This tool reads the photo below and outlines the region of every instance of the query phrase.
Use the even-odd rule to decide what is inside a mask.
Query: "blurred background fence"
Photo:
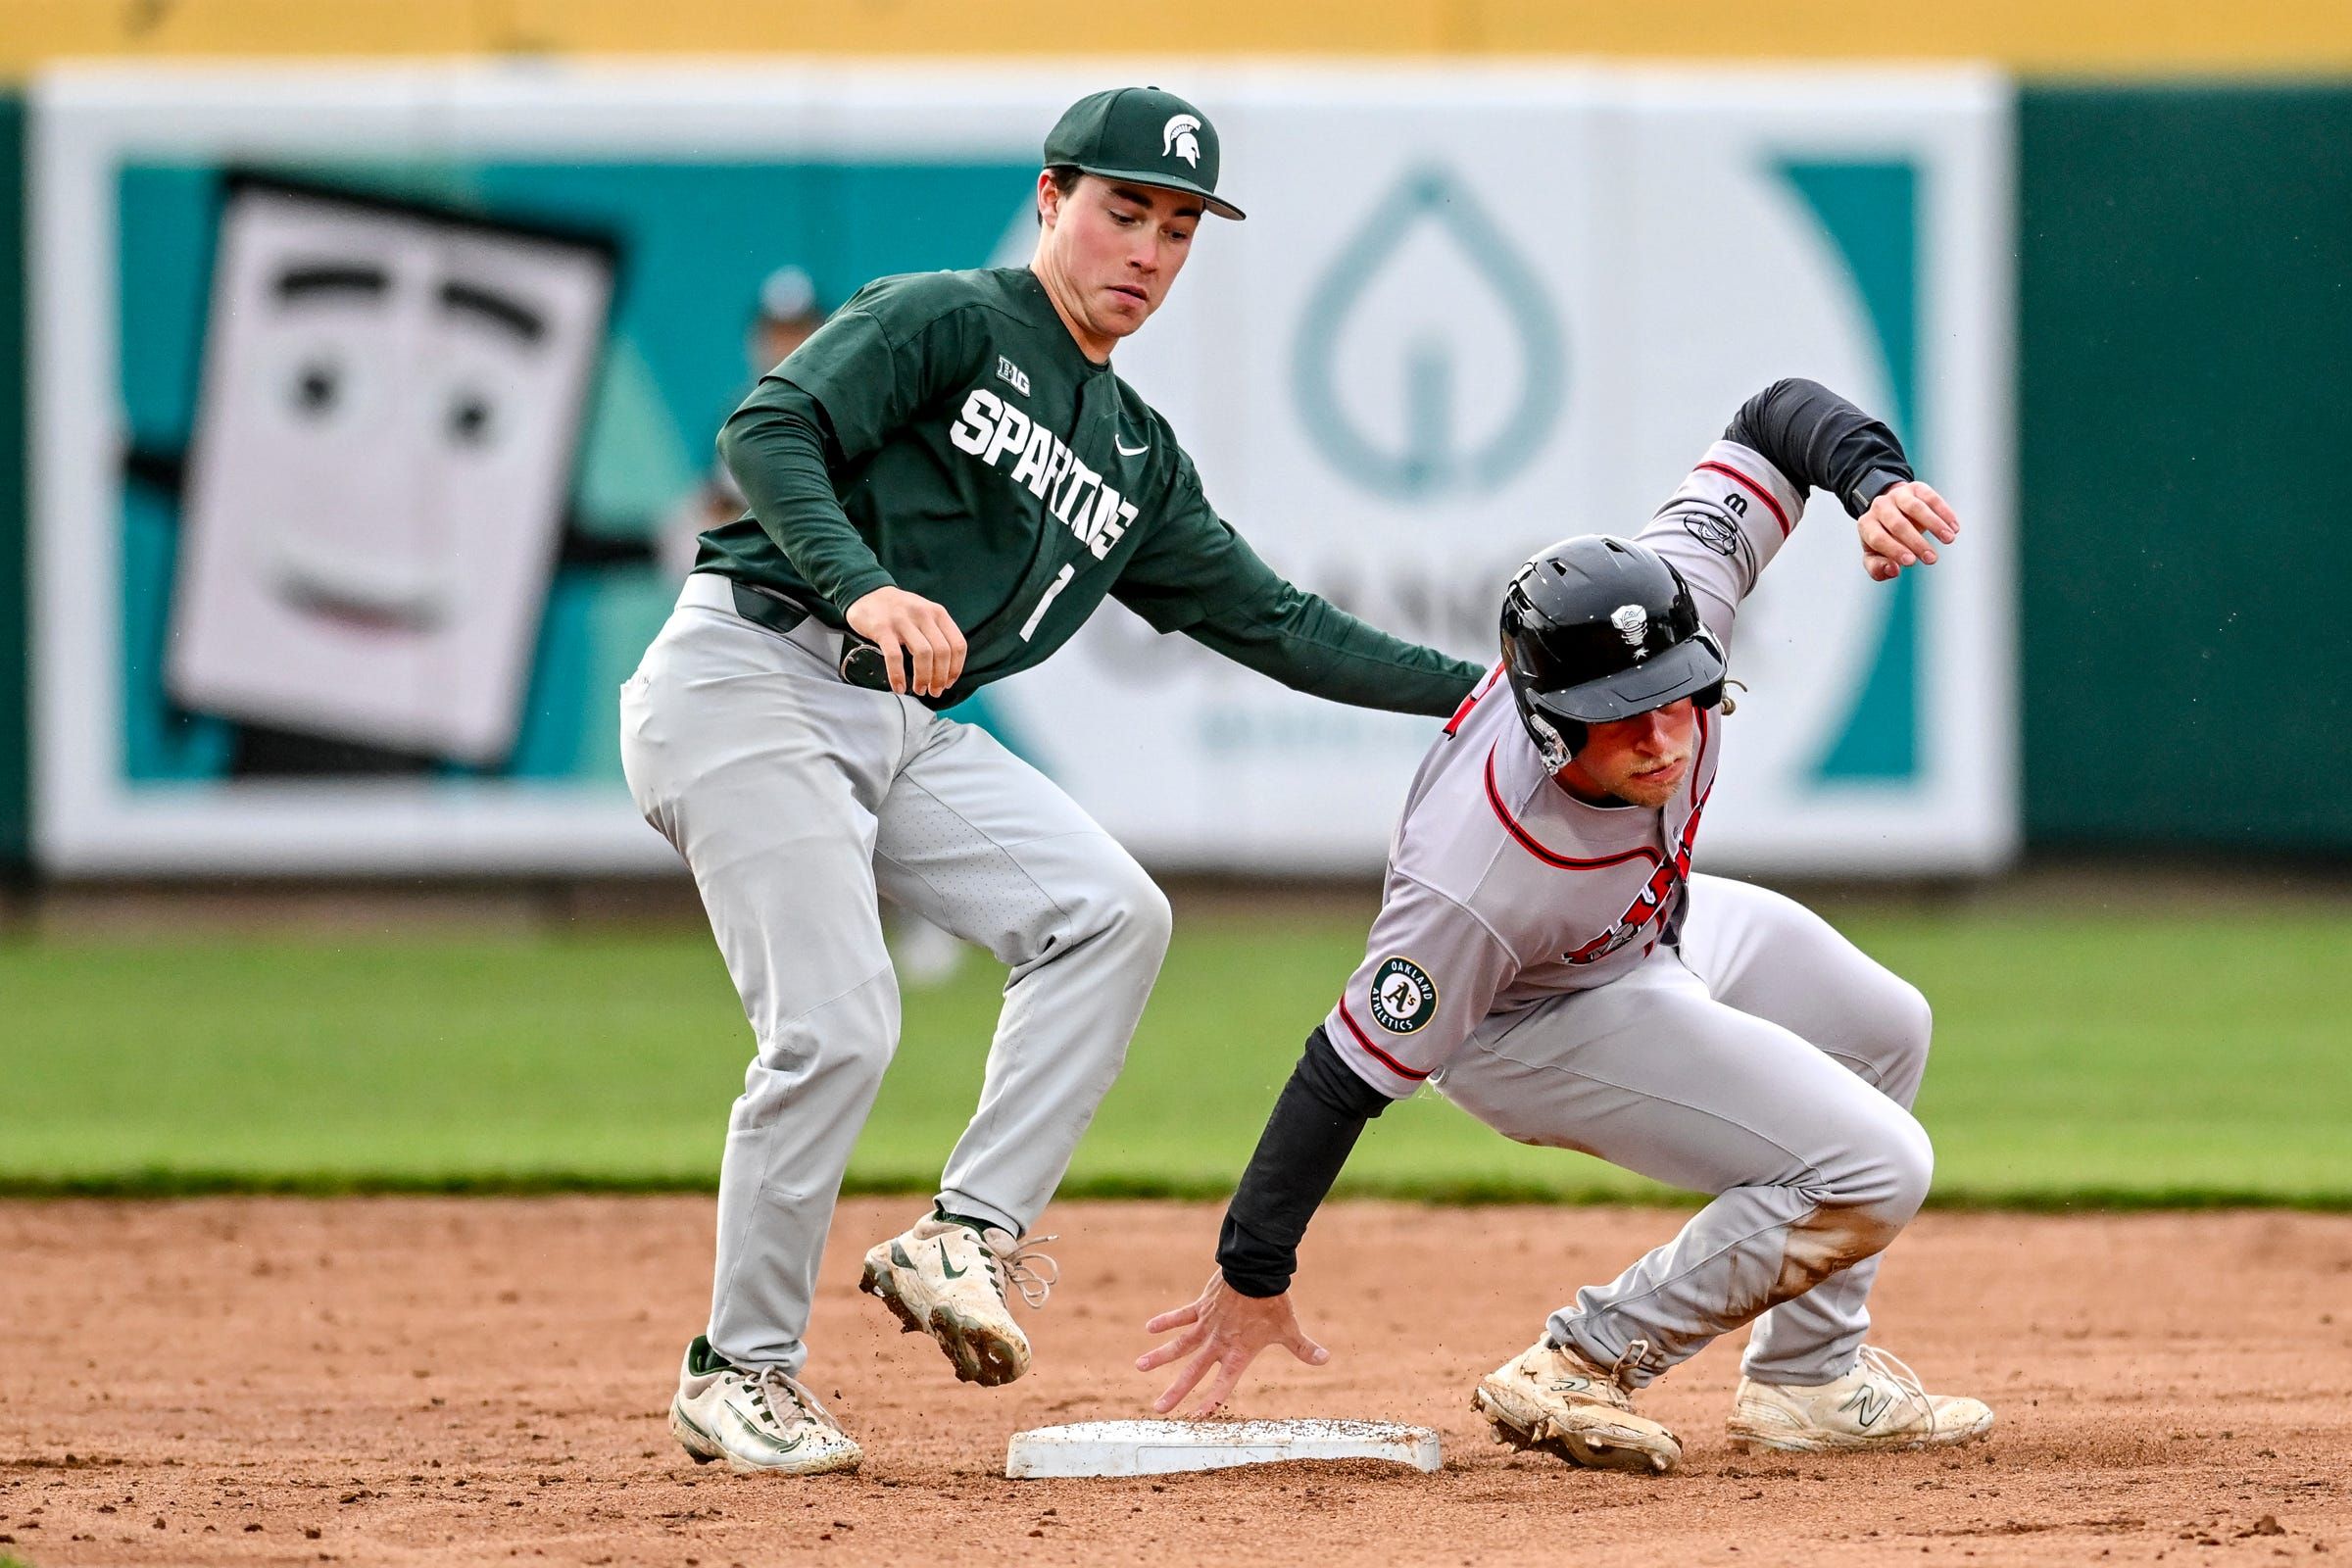
[[[1706,861],[1788,880],[1934,879],[1961,898],[1823,900],[1841,926],[1936,1001],[1939,1056],[1924,1098],[1945,1200],[2346,1203],[2347,1007],[2352,540],[2337,501],[2352,403],[2352,8],[2035,2],[1880,8],[1455,0],[1201,0],[1070,27],[1066,7],[887,0],[826,4],[0,0],[0,878],[17,909],[142,898],[139,939],[92,942],[35,919],[0,955],[0,1191],[707,1184],[744,1048],[742,1016],[671,858],[619,788],[610,698],[668,605],[693,529],[727,511],[710,438],[751,377],[874,274],[1022,259],[1036,145],[1054,108],[1106,81],[1157,78],[1219,115],[1245,229],[1211,229],[1164,315],[1119,353],[1121,370],[1176,420],[1218,504],[1278,565],[1391,626],[1483,657],[1501,567],[1562,532],[1634,528],[1741,397],[1777,374],[1813,373],[1886,413],[1971,522],[1950,562],[1897,594],[1872,592],[1823,500],[1741,627],[1742,704]],[[1108,610],[1076,648],[966,711],[1054,771],[1157,870],[1257,877],[1241,897],[1178,876],[1179,938],[1123,1077],[1078,1158],[1075,1191],[1214,1191],[1233,1178],[1296,1047],[1357,954],[1389,820],[1427,730],[1294,699]],[[968,1110],[1000,987],[994,969],[900,947],[906,1036],[852,1184],[920,1188]],[[1503,1145],[1426,1098],[1366,1140],[1351,1184],[1418,1196],[1655,1194],[1591,1160]],[[625,931],[544,920],[548,885],[620,872],[687,918]],[[272,933],[221,928],[219,884],[271,882]]]
[[[0,854],[11,876],[658,871],[666,859],[619,792],[608,699],[663,612],[688,535],[710,512],[709,436],[761,360],[759,299],[797,276],[815,315],[880,271],[1020,260],[1035,128],[1064,97],[1150,64],[1224,112],[1250,228],[1214,234],[1164,318],[1121,352],[1121,369],[1175,419],[1226,513],[1286,570],[1384,622],[1478,658],[1500,569],[1556,533],[1633,525],[1741,395],[1777,373],[1813,373],[1883,409],[1977,526],[1952,571],[1917,591],[1872,596],[1822,528],[1778,568],[1740,652],[1758,693],[1712,847],[1719,864],[1779,874],[1984,874],[2040,852],[2219,856],[2339,867],[2352,850],[2351,737],[2335,672],[2352,657],[2352,538],[2336,519],[2334,455],[2352,434],[2352,83],[2295,74],[2352,63],[2352,18],[2323,7],[2235,16],[2061,4],[1894,18],[1904,67],[1851,64],[1866,49],[1831,12],[1456,5],[1193,7],[1142,18],[1119,66],[1073,63],[1043,7],[938,33],[922,4],[821,8],[10,4],[1,63],[24,74],[0,105]],[[1419,730],[1293,699],[1107,613],[1068,657],[974,706],[1162,870],[1369,872]],[[446,246],[455,224],[483,264],[537,276],[558,237],[603,249],[568,372],[456,344],[403,369],[345,319],[322,334],[220,259],[292,245]],[[337,624],[269,628],[182,545],[243,531],[223,561],[315,549],[375,577],[305,588]],[[403,662],[349,662],[433,560],[490,583]],[[568,54],[800,49],[798,64]],[[296,395],[343,399],[333,420],[270,424]],[[878,58],[948,36],[973,59]],[[1734,58],[1690,66],[1607,58],[1690,52]],[[464,466],[501,439],[502,478]]]

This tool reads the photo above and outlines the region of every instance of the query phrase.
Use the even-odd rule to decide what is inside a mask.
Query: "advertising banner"
[[[748,382],[865,281],[888,272],[1026,262],[1039,140],[1060,109],[1118,71],[771,65],[722,69],[74,70],[36,85],[33,227],[38,854],[54,872],[620,871],[675,863],[627,800],[613,745],[613,692],[664,615],[696,532],[738,505],[710,442]],[[1742,620],[1732,671],[1745,685],[1707,827],[1712,867],[1861,873],[1985,870],[2016,842],[2010,537],[2009,91],[1984,74],[1224,67],[1170,79],[1216,118],[1243,224],[1205,220],[1170,303],[1113,360],[1181,436],[1220,512],[1292,579],[1393,630],[1485,661],[1510,566],[1564,534],[1636,531],[1744,398],[1783,375],[1812,375],[1887,417],[1967,525],[1947,564],[1886,588],[1863,577],[1842,510],[1820,496]],[[1148,863],[1164,869],[1372,871],[1431,723],[1300,698],[1109,606],[1057,658],[959,710],[1054,776]]]

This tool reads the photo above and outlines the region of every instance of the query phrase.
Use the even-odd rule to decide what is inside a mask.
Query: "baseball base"
[[[1391,1423],[1315,1419],[1236,1421],[1110,1420],[1039,1428],[1014,1434],[1008,1444],[1005,1475],[1013,1479],[1152,1475],[1301,1460],[1373,1459],[1408,1465],[1428,1473],[1438,1470],[1441,1460],[1439,1436],[1430,1429]]]

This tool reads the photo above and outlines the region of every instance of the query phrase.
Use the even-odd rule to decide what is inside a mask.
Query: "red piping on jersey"
[[[1553,867],[1570,870],[1591,870],[1645,859],[1655,865],[1663,859],[1659,851],[1644,846],[1594,859],[1579,859],[1561,856],[1545,848],[1521,826],[1505,806],[1496,786],[1494,776],[1494,751],[1492,747],[1485,765],[1486,793],[1496,817],[1521,847],[1537,858]]]
[[[1616,952],[1641,931],[1655,926],[1643,947],[1644,956],[1654,949],[1664,932],[1664,915],[1678,886],[1686,889],[1698,826],[1712,790],[1712,781],[1705,792],[1696,799],[1678,836],[1679,841],[1672,860],[1662,860],[1615,925],[1563,956],[1570,964],[1594,962]],[[1709,733],[1704,710],[1699,710],[1700,742],[1698,760],[1702,762]]]
[[[1391,1071],[1399,1077],[1415,1083],[1425,1081],[1429,1076],[1429,1071],[1412,1069],[1399,1062],[1373,1043],[1352,1017],[1348,1007],[1347,999],[1343,995],[1339,1007],[1342,1018],[1359,1045]]]
[[[1782,506],[1770,492],[1747,475],[1729,466],[1713,461],[1704,461],[1697,466],[1699,469],[1718,472],[1731,478],[1760,499],[1776,518],[1785,539],[1792,531],[1792,525]]]
[[[1463,722],[1477,704],[1494,685],[1505,668],[1501,663],[1497,663],[1461,703],[1444,728],[1443,733],[1448,737],[1455,735]]]

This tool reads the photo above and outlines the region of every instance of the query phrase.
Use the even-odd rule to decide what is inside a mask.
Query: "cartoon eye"
[[[290,390],[291,402],[297,414],[306,418],[315,420],[328,417],[342,401],[343,373],[341,367],[330,360],[314,360],[302,364],[295,372]]]
[[[451,402],[447,417],[448,434],[453,442],[462,446],[478,447],[488,443],[494,428],[494,411],[487,397],[473,392],[459,392]]]

